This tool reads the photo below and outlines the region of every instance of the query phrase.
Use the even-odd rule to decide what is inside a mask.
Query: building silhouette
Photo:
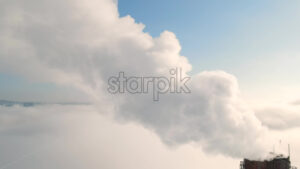
[[[286,157],[285,157],[282,155],[278,155],[273,158],[269,160],[260,161],[256,160],[252,160],[244,159],[242,162],[241,160],[240,169],[297,169],[296,167],[292,167],[291,164],[290,160],[290,156]]]

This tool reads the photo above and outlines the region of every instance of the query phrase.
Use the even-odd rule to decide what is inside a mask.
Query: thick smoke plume
[[[191,66],[186,57],[180,55],[181,46],[173,32],[163,31],[160,36],[155,38],[143,32],[145,25],[135,22],[131,16],[120,17],[118,11],[116,2],[109,0],[68,0],[64,1],[58,0],[11,0],[0,2],[0,65],[1,71],[7,71],[17,73],[32,79],[41,81],[54,82],[60,85],[70,85],[86,92],[98,106],[100,112],[113,114],[120,121],[131,121],[138,122],[156,133],[165,144],[173,146],[189,143],[199,143],[204,150],[211,153],[220,153],[234,157],[259,157],[265,153],[262,143],[263,136],[266,131],[254,114],[243,102],[240,97],[237,81],[234,76],[221,71],[202,72],[193,76],[189,84],[191,94],[170,94],[162,95],[159,102],[154,102],[146,95],[112,95],[107,92],[107,79],[111,76],[116,76],[121,70],[132,76],[168,76],[169,68],[182,68],[184,76],[191,70]]]

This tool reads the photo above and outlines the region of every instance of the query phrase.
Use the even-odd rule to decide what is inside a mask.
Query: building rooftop
[[[254,160],[244,159],[242,162],[241,160],[240,169],[298,169],[295,167],[291,167],[290,157],[285,157],[285,156],[280,154],[268,159],[262,160]]]

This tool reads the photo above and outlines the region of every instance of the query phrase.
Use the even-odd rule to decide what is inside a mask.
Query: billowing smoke
[[[269,129],[276,130],[286,130],[290,129],[297,128],[300,126],[299,121],[300,120],[299,107],[298,102],[291,104],[285,104],[269,107],[263,108],[256,110],[256,115],[263,125],[268,127]]]
[[[181,68],[184,76],[191,70],[191,66],[186,57],[180,55],[181,46],[173,33],[165,31],[155,38],[143,32],[144,24],[136,23],[131,16],[119,17],[116,2],[112,0],[25,0],[0,1],[0,70],[14,72],[35,80],[53,82],[62,85],[71,85],[86,92],[98,106],[101,113],[113,114],[117,120],[138,122],[158,135],[165,144],[173,146],[189,143],[200,144],[203,149],[211,153],[220,153],[234,157],[259,157],[265,153],[262,142],[266,130],[255,116],[253,111],[246,106],[240,98],[238,84],[234,76],[221,71],[202,72],[192,77],[188,84],[191,93],[161,95],[159,101],[154,101],[146,94],[122,94],[112,95],[107,92],[107,80],[112,76],[116,76],[120,72],[124,72],[128,75],[135,76],[161,76],[170,77],[169,70],[173,68]]]

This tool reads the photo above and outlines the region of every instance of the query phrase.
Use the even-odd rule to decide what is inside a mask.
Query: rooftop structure
[[[278,155],[273,158],[269,160],[260,161],[258,160],[252,160],[244,159],[244,161],[242,161],[240,165],[240,169],[298,169],[295,167],[291,167],[290,157],[285,157],[282,155]]]

